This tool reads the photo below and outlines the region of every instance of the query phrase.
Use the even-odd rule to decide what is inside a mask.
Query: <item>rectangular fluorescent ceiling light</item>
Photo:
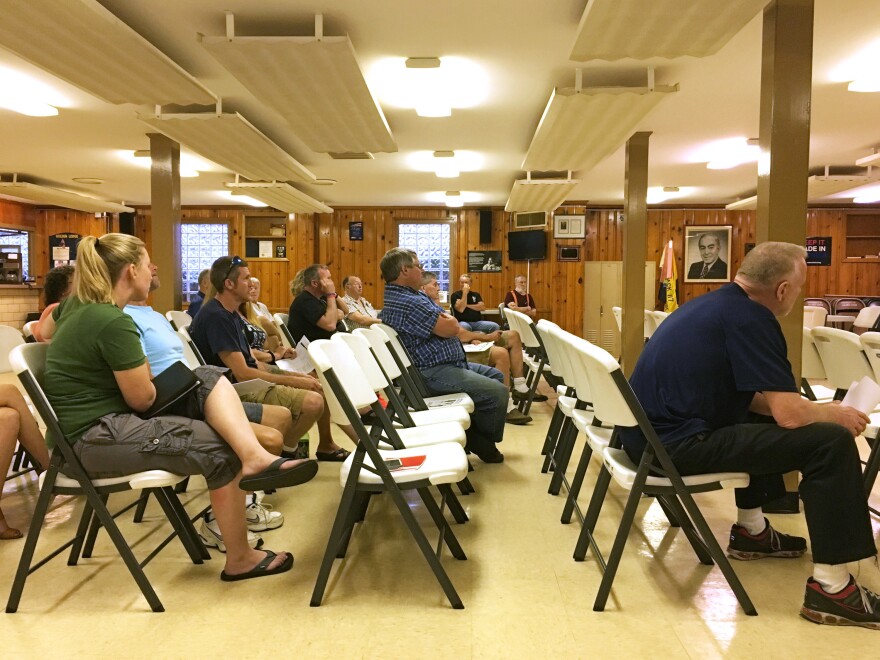
[[[263,104],[273,109],[285,119],[299,139],[315,152],[396,152],[398,148],[380,107],[367,86],[350,39],[343,37],[249,37],[202,37],[202,45]]]
[[[678,91],[678,85],[658,85],[652,89],[646,87],[556,88],[551,95],[522,165],[524,171],[545,171],[588,170],[617,150],[637,129],[640,123],[655,106],[669,94]]]
[[[259,200],[278,210],[290,213],[332,213],[334,209],[300,191],[287,183],[257,182],[243,182],[241,183],[225,183],[233,195],[242,194]]]
[[[768,4],[768,0],[634,0],[589,0],[580,21],[569,58],[574,61],[585,61],[597,59],[613,61],[624,58],[647,59],[654,57],[674,58],[686,55],[704,57],[718,51]]]
[[[853,175],[820,176],[816,175],[808,177],[808,201],[813,201],[825,198],[829,196],[865,185],[880,180],[876,177]],[[752,196],[724,206],[728,210],[753,210],[757,208],[757,196]]]
[[[0,45],[33,64],[97,97],[114,104],[130,103],[142,105],[169,104],[187,105],[192,104],[213,105],[217,100],[214,94],[153,45],[95,0],[4,0],[2,18],[0,22]]]
[[[86,196],[54,188],[23,182],[0,182],[0,195],[18,198],[39,204],[51,205],[93,213],[113,212],[111,213],[133,212],[134,209],[120,204]]]
[[[505,206],[505,212],[521,212],[552,211],[559,207],[568,197],[571,192],[581,181],[580,179],[528,179],[515,181],[508,200]]]
[[[158,131],[205,158],[233,172],[255,181],[285,181],[292,180],[307,183],[314,181],[315,175],[251,124],[238,113],[218,114],[211,112],[206,113],[168,114],[164,115],[138,114],[138,118]]]

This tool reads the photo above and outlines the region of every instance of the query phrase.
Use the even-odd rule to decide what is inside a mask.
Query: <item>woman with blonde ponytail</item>
[[[207,482],[213,509],[227,555],[222,580],[237,580],[289,571],[294,560],[288,552],[261,551],[251,547],[247,534],[244,490],[290,486],[310,480],[317,470],[313,462],[278,459],[260,446],[229,381],[215,368],[199,368],[196,373],[203,385],[173,406],[169,413],[146,421],[137,415],[151,407],[157,395],[136,326],[122,308],[132,300],[144,300],[149,293],[152,276],[149,255],[139,238],[117,233],[97,237],[87,236],[80,241],[72,294],[54,311],[54,336],[48,350],[45,377],[47,395],[74,450],[88,473],[95,477],[113,477],[156,468],[183,475],[203,474]]]

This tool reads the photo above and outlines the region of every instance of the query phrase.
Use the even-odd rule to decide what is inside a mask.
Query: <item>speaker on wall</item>
[[[135,235],[135,212],[123,212],[119,214],[119,229],[120,233],[131,235]]]
[[[479,211],[480,217],[480,243],[483,244],[492,242],[492,213],[491,209],[482,209]]]

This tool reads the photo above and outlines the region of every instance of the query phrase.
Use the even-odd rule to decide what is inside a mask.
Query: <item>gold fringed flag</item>
[[[660,266],[660,274],[661,284],[660,289],[662,302],[665,312],[669,313],[678,308],[677,297],[677,290],[676,286],[677,274],[676,262],[673,247],[673,241],[670,239],[661,257]]]

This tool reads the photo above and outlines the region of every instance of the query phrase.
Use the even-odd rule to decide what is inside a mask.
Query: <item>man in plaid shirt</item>
[[[496,446],[503,438],[508,396],[501,372],[491,367],[467,362],[461,343],[458,339],[459,324],[454,317],[438,309],[419,289],[421,285],[422,267],[415,252],[394,247],[384,255],[380,265],[383,278],[386,282],[383,308],[379,315],[381,320],[397,331],[414,364],[421,372],[428,390],[431,395],[465,392],[474,400],[475,408],[470,427],[467,431],[467,449],[487,463],[503,463],[503,455]]]

